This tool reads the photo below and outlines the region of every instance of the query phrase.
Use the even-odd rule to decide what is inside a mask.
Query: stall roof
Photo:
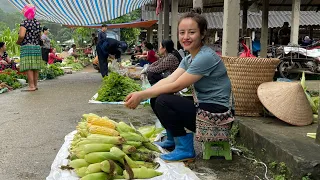
[[[150,20],[148,21],[142,21],[127,23],[112,24],[108,24],[107,23],[108,29],[121,28],[148,28],[157,23],[158,20]],[[87,28],[101,28],[102,24],[96,24],[94,25],[83,25],[79,26],[73,25],[64,25],[70,28],[86,27]]]
[[[292,0],[269,0],[269,10],[272,11],[291,11],[292,7]],[[224,0],[203,0],[204,13],[205,12],[223,12],[223,10]],[[301,11],[319,11],[320,9],[320,0],[301,0]],[[188,12],[192,9],[193,5],[193,0],[178,0],[179,2],[179,12]],[[151,5],[146,6],[146,10],[153,11],[155,11],[156,4],[157,0],[151,0],[153,1],[149,4]],[[249,3],[257,2],[258,5],[261,11],[262,8],[262,0],[249,0]],[[242,3],[245,0],[241,0]]]
[[[151,2],[153,0],[7,0],[11,2],[20,12],[26,4],[32,4],[37,7],[37,11],[36,18],[45,20],[66,25],[85,25],[96,24],[108,21],[114,19],[130,12],[134,10],[139,8],[144,5]]]
[[[269,14],[269,24],[268,22],[269,28],[273,28],[282,27],[284,22],[289,22],[290,25],[291,21],[291,11],[270,11]],[[320,25],[320,12],[310,11],[301,11],[300,14],[300,26],[319,25]],[[203,14],[206,18],[208,22],[208,28],[211,29],[222,29],[223,27],[223,12],[212,12],[208,13],[203,13]],[[248,16],[247,27],[250,29],[258,29],[262,27],[261,23],[262,21],[262,14],[261,12],[255,13],[257,12],[248,12]],[[159,19],[155,12],[156,11],[142,11],[142,19],[147,20],[153,20],[153,19],[157,20]],[[242,11],[240,14],[240,23],[242,23]],[[181,16],[181,13],[179,13],[178,16]],[[168,15],[171,16],[171,13]]]

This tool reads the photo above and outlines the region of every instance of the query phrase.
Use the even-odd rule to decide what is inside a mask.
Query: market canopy
[[[139,8],[144,5],[149,3],[153,0],[7,0],[11,2],[20,12],[26,4],[32,4],[36,6],[37,10],[36,18],[45,20],[66,25],[89,25],[96,24],[108,21],[129,13],[134,10]]]
[[[148,28],[157,23],[157,20],[151,20],[149,21],[142,21],[127,23],[112,24],[108,24],[107,23],[108,29],[121,28]],[[64,25],[70,28],[86,27],[87,28],[101,28],[102,24],[96,24],[94,25],[79,25],[81,26],[73,25]]]

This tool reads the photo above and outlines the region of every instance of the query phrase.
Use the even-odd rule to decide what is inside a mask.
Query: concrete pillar
[[[178,32],[177,34],[178,26],[178,0],[172,0],[171,9],[171,38],[174,43],[175,50],[176,48],[177,50],[178,38]]]
[[[151,27],[147,29],[147,41],[151,43],[152,45],[153,41],[153,28]]]
[[[244,37],[249,36],[247,33],[247,24],[248,8],[248,2],[249,1],[245,0],[243,4],[242,13],[243,11],[242,20],[242,36]]]
[[[251,37],[254,42],[255,38],[255,31],[253,29],[251,36]]]
[[[299,19],[300,13],[300,8],[301,0],[292,0],[292,12],[291,31],[290,40],[291,44],[296,45],[298,45],[299,31],[299,23],[300,17]]]
[[[170,8],[169,4],[169,0],[164,0],[163,6],[164,20],[164,28],[163,26],[164,30],[164,39],[169,39],[169,26],[170,28],[169,21],[169,8]]]
[[[216,30],[215,33],[214,38],[214,42],[218,41],[219,39],[218,34],[218,30]]]
[[[225,56],[231,56],[235,57],[238,55],[239,47],[239,42],[240,12],[240,4],[239,0],[224,0],[224,8],[223,23],[223,27],[222,48],[222,55]]]
[[[199,8],[200,8],[202,13],[203,9],[203,0],[193,0],[193,7],[194,9]],[[172,0],[174,1],[176,1],[174,0]],[[179,0],[176,0],[177,1]]]
[[[158,16],[159,16],[158,27],[158,33],[157,31],[158,35],[158,46],[160,46],[161,41],[162,43],[163,37],[163,12],[161,11]]]
[[[262,25],[260,43],[261,41],[261,46],[260,57],[265,58],[267,57],[268,39],[268,18],[269,8],[269,4],[268,0],[263,0],[262,5],[263,8],[262,13]]]

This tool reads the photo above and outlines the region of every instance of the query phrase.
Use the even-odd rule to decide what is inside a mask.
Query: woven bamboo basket
[[[276,68],[280,61],[279,59],[273,58],[254,58],[250,57],[246,58],[234,57],[221,57],[227,69],[228,75],[231,81],[233,94],[235,101],[235,111],[236,115],[243,116],[260,116],[263,112],[263,106],[260,101],[257,95],[257,90],[259,85],[265,82],[269,82],[273,80],[274,75]]]

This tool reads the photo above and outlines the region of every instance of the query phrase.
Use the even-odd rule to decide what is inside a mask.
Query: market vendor
[[[77,59],[79,56],[76,51],[76,44],[72,44],[72,45],[68,52],[69,55],[75,57]]]
[[[16,68],[16,66],[13,60],[12,62],[11,59],[10,59],[8,54],[6,52],[6,46],[5,42],[0,42],[0,71],[7,69],[13,69],[15,70]]]
[[[159,54],[163,56],[157,61],[153,63],[147,68],[146,73],[149,81],[151,85],[153,85],[163,78],[167,77],[177,69],[182,58],[181,57],[178,52],[179,57],[177,57],[173,54],[176,50],[174,48],[174,44],[172,40],[163,40],[160,45],[159,50]]]
[[[137,55],[142,55],[143,52],[141,46],[137,45],[135,48],[134,54],[131,56],[131,60],[135,60]]]
[[[52,64],[58,62],[60,62],[60,64],[63,60],[63,58],[58,57],[56,54],[56,48],[53,48],[49,54],[49,57],[48,64]]]
[[[194,12],[183,14],[178,23],[179,41],[185,50],[191,53],[183,59],[177,69],[168,77],[160,81],[151,87],[145,90],[129,94],[125,99],[125,105],[127,108],[134,109],[139,105],[141,101],[151,98],[156,97],[155,104],[153,110],[167,132],[167,140],[163,142],[157,143],[164,148],[175,148],[172,152],[159,156],[166,161],[181,161],[194,159],[196,155],[194,149],[194,135],[192,132],[196,132],[196,113],[198,108],[211,113],[223,113],[229,111],[229,101],[231,90],[231,83],[227,73],[226,67],[220,57],[209,47],[204,45],[207,29],[207,20],[202,16]],[[174,95],[174,93],[190,86],[194,84],[195,90],[195,97],[198,101],[197,107],[190,99]]]
[[[147,43],[145,46],[145,48],[147,52],[145,55],[141,54],[143,55],[138,55],[135,57],[141,60],[139,60],[139,64],[142,68],[145,64],[151,64],[158,60],[157,59],[155,51],[152,49],[154,48],[152,44],[151,43]]]

